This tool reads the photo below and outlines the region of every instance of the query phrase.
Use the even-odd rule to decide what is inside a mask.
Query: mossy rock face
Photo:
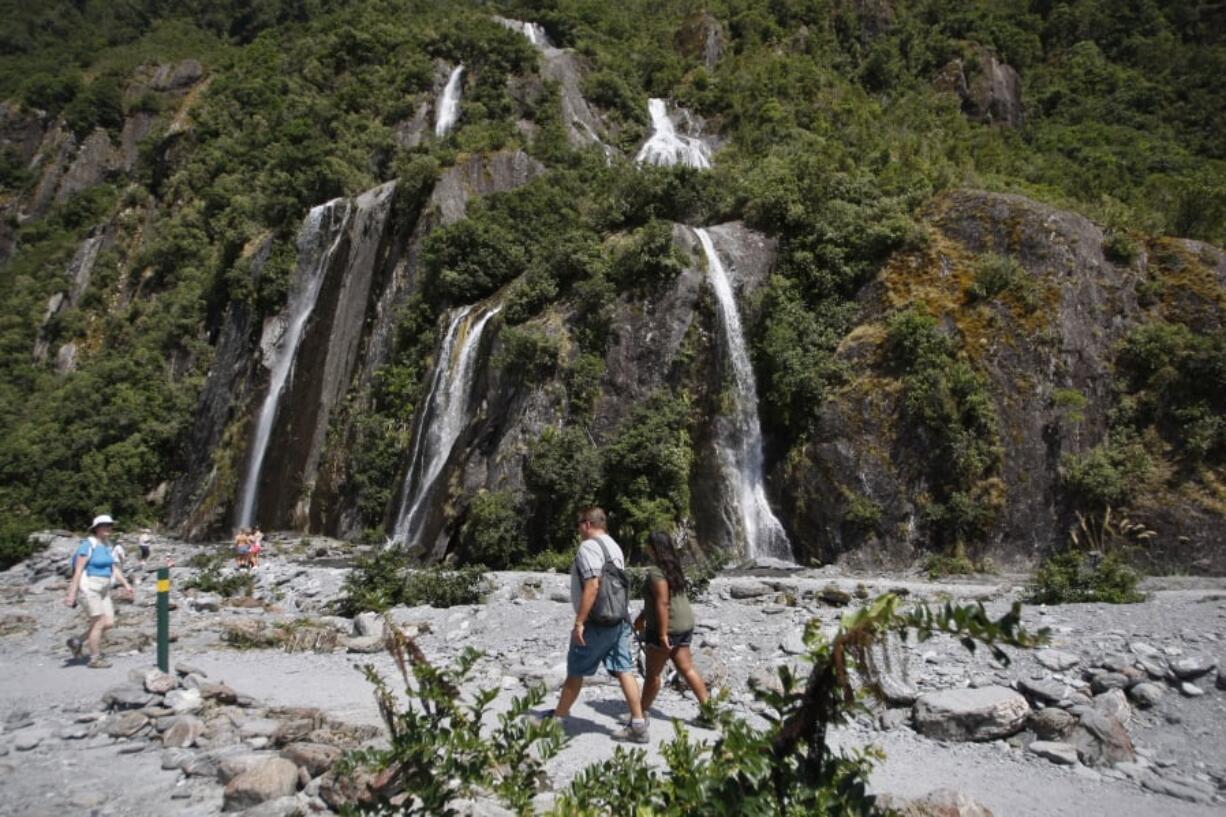
[[[990,530],[969,549],[1002,565],[1030,565],[1041,550],[1063,541],[1071,511],[1061,483],[1060,463],[1066,454],[1082,454],[1105,439],[1116,396],[1114,363],[1118,345],[1134,327],[1155,317],[1177,312],[1204,328],[1221,325],[1226,264],[1220,251],[1197,242],[1160,239],[1132,266],[1113,265],[1104,255],[1104,231],[1086,218],[1014,195],[959,190],[936,200],[927,213],[932,235],[924,249],[895,255],[860,295],[865,307],[862,322],[843,340],[838,352],[855,376],[822,406],[819,436],[776,466],[775,484],[782,485],[788,525],[822,558],[868,565],[911,562],[932,542],[922,514],[930,487],[925,480],[932,451],[921,430],[908,425],[900,384],[885,358],[881,327],[892,312],[907,307],[936,318],[938,329],[985,379],[997,419],[1001,458],[995,485],[984,494],[1001,501]],[[1151,555],[1154,560],[1219,570],[1226,566],[1226,556],[1190,543],[1209,541],[1213,525],[1221,525],[1225,503],[1208,487],[1195,491],[1173,491],[1146,521],[1168,544]],[[1006,291],[989,298],[972,296],[977,260],[988,256],[1007,259],[1026,280],[1028,304]],[[843,524],[854,511],[854,502],[870,501],[881,511],[874,526]],[[1146,279],[1162,282],[1162,297],[1149,309],[1137,300],[1137,285]],[[1066,409],[1070,390],[1082,396],[1074,413]],[[1182,535],[1187,559],[1174,553]]]

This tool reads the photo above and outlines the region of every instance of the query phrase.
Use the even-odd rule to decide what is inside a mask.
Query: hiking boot
[[[111,662],[102,656],[98,656],[91,659],[88,664],[88,667],[96,669],[109,668],[113,666]]]
[[[649,743],[649,731],[647,722],[645,720],[642,724],[636,725],[632,722],[628,724],[618,731],[614,732],[612,736],[614,740],[643,744]]]
[[[67,638],[67,645],[71,652],[74,659],[79,659],[81,656],[83,648],[83,643],[80,638],[74,637]]]

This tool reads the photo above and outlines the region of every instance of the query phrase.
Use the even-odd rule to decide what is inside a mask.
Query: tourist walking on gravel
[[[687,591],[688,585],[672,539],[666,532],[656,531],[648,537],[646,551],[653,564],[647,568],[643,586],[644,607],[634,624],[635,629],[643,633],[646,644],[646,668],[640,708],[646,714],[661,688],[661,673],[670,659],[690,687],[700,705],[708,700],[708,690],[694,665],[690,646],[695,622]]]
[[[544,717],[567,718],[580,692],[585,677],[593,676],[601,665],[618,680],[632,715],[627,726],[614,734],[615,739],[644,743],[648,742],[648,726],[639,703],[640,694],[630,648],[631,633],[628,606],[628,584],[622,550],[606,531],[606,515],[600,508],[592,507],[579,512],[577,524],[581,542],[571,569],[571,600],[575,615],[567,658],[567,677],[563,685],[557,707]]]
[[[128,594],[134,596],[134,591],[123,574],[119,562],[115,560],[110,542],[114,521],[109,515],[99,515],[93,521],[89,530],[89,536],[81,541],[73,556],[73,570],[64,604],[75,608],[79,592],[84,601],[89,621],[88,631],[81,637],[72,637],[67,640],[75,658],[79,658],[83,650],[88,651],[90,668],[105,668],[112,665],[101,654],[101,642],[104,631],[114,625],[114,608],[111,596],[112,585],[116,583],[122,586]]]

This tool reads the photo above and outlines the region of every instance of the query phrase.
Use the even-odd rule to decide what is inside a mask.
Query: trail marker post
[[[170,589],[169,568],[164,567],[157,569],[157,665],[159,670],[164,673],[169,673],[169,593]]]

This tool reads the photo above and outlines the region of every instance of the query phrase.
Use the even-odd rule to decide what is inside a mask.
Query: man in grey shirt
[[[592,507],[580,511],[577,524],[582,540],[571,568],[571,600],[575,615],[567,658],[567,676],[556,708],[545,716],[563,719],[567,717],[581,690],[584,678],[594,675],[602,663],[608,672],[618,679],[630,710],[631,720],[626,727],[614,733],[614,738],[640,743],[648,743],[648,728],[640,704],[639,684],[633,674],[634,665],[630,649],[630,625],[626,619],[610,626],[588,621],[597,597],[606,557],[624,571],[624,556],[619,546],[606,531],[606,514],[599,508]]]

